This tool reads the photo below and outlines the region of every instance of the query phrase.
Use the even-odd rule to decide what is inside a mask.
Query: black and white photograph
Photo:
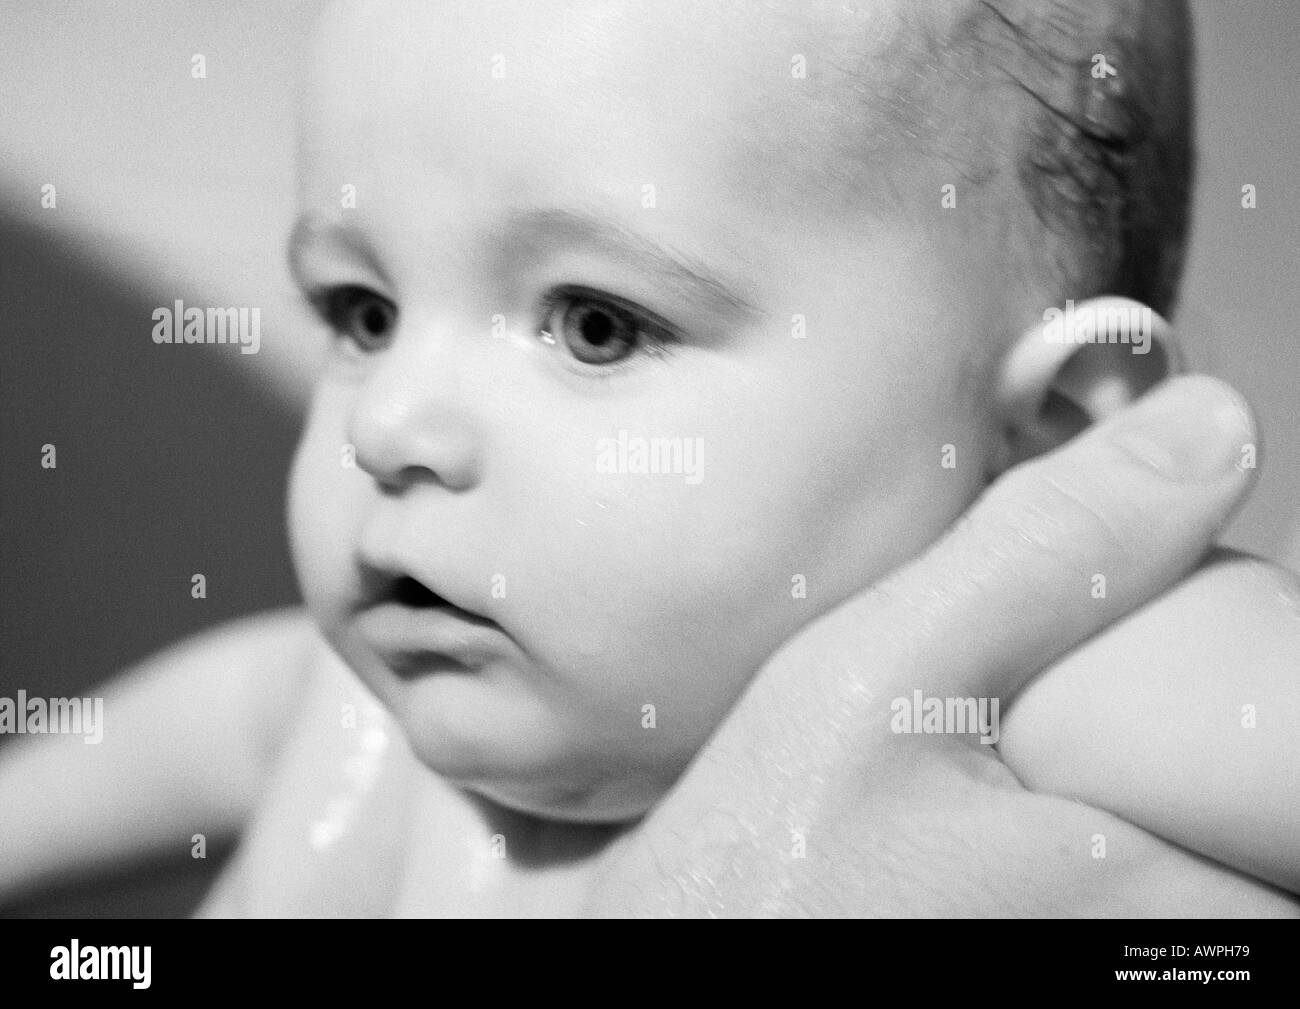
[[[1300,5],[1291,0],[90,0],[0,7],[0,608],[0,918],[63,923],[59,943],[3,970],[50,983],[149,988],[163,948],[111,939],[121,919],[1162,919],[1121,931],[1078,962],[1112,989],[1154,981],[1254,987],[1246,923],[1300,915]]]

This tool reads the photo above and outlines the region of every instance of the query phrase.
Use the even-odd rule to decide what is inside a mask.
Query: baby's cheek
[[[643,628],[664,671],[663,682],[675,684],[680,691],[684,720],[707,720],[709,730],[729,709],[768,656],[816,613],[816,598],[809,599],[808,584],[825,586],[824,576],[807,552],[807,542],[788,514],[775,511],[752,489],[726,502],[715,523],[697,515],[694,535],[662,552],[672,568],[646,590],[656,599],[655,618]]]
[[[295,454],[288,481],[287,519],[293,562],[305,600],[313,610],[326,606],[344,589],[348,570],[347,555],[357,510],[352,503],[364,486],[365,474],[358,468],[328,402],[318,393]]]
[[[614,726],[653,722],[654,736],[637,736],[636,747],[671,750],[702,741],[733,702],[753,671],[784,633],[768,616],[790,598],[784,563],[771,560],[783,549],[776,531],[753,526],[753,494],[733,496],[722,481],[686,482],[686,474],[627,474],[591,478],[565,508],[557,508],[543,525],[512,533],[513,554],[520,559],[518,590],[508,594],[506,620],[550,671],[542,688],[563,691],[555,706],[571,711],[599,712],[599,723]]]
[[[735,501],[738,535],[731,540],[730,557],[712,559],[725,573],[711,577],[699,570],[700,584],[718,586],[698,599],[703,606],[712,598],[724,631],[748,659],[760,663],[795,632],[924,551],[950,527],[979,492],[982,482],[970,460],[976,454],[967,443],[958,448],[965,465],[946,467],[946,431],[917,429],[898,432],[897,440],[860,438],[855,446],[821,456],[810,456],[803,467],[789,469],[784,494],[771,487],[761,501]]]

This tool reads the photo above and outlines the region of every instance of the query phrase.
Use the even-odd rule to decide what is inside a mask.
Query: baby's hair
[[[1075,297],[1109,292],[1139,299],[1166,315],[1175,303],[1184,258],[1193,172],[1190,20],[1183,2],[1124,0],[1030,3],[1026,25],[1007,19],[994,3],[980,2],[1045,76],[1016,82],[1041,109],[1031,118],[1019,159],[1019,172],[1037,217],[1049,231],[1067,233],[1076,258],[1065,273]]]
[[[938,5],[907,5],[903,17],[920,30],[906,44],[909,72],[901,74],[892,110],[910,117],[906,128],[963,165],[965,176],[980,185],[1011,167],[1042,231],[1028,259],[1051,264],[1046,283],[1053,297],[1077,299],[1107,292],[1136,298],[1167,315],[1176,302],[1189,225],[1189,200],[1194,171],[1191,27],[1183,0],[939,0]],[[923,103],[929,109],[919,130],[917,108]],[[953,102],[953,95],[964,88],[969,103]]]

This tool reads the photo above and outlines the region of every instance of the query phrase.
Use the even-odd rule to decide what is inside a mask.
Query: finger
[[[808,627],[779,650],[754,683],[765,703],[813,720],[812,707],[841,721],[868,706],[878,718],[880,702],[901,691],[944,697],[1000,698],[1006,706],[1026,681],[1062,653],[1154,597],[1196,565],[1252,484],[1257,444],[1256,426],[1246,402],[1226,384],[1201,375],[1173,379],[1056,451],[1011,470],[992,485],[948,534],[921,557]]]

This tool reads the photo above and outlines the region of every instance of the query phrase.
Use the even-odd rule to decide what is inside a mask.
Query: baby
[[[307,614],[267,615],[188,643],[151,662],[110,706],[104,750],[68,755],[117,806],[93,827],[105,855],[161,838],[242,829],[241,847],[201,910],[208,915],[576,914],[598,854],[670,789],[771,653],[798,630],[933,544],[1001,471],[1058,445],[1168,375],[1177,357],[1170,332],[1150,311],[1114,314],[1110,342],[1062,339],[1058,321],[1117,306],[1171,309],[1183,255],[1191,169],[1188,24],[1181,4],[1017,2],[656,3],[350,3],[331,8],[321,24],[302,113],[299,222],[291,237],[291,270],[331,344],[294,465],[288,521]],[[1293,741],[1239,724],[1245,702],[1294,713],[1297,693],[1278,641],[1295,647],[1293,582],[1255,563],[1224,558],[1089,647],[1114,675],[1073,674],[1075,656],[1040,678],[1002,725],[980,726],[1027,786],[1081,798],[1274,885],[1299,890]],[[1215,677],[1185,678],[1177,628],[1209,614],[1224,621],[1224,663]],[[0,786],[41,821],[38,762],[13,754]],[[63,856],[31,839],[20,872],[36,880]],[[183,727],[157,729],[158,712],[195,712]],[[1244,640],[1273,642],[1237,671]],[[1278,910],[1277,891],[1259,884],[1260,912]]]

